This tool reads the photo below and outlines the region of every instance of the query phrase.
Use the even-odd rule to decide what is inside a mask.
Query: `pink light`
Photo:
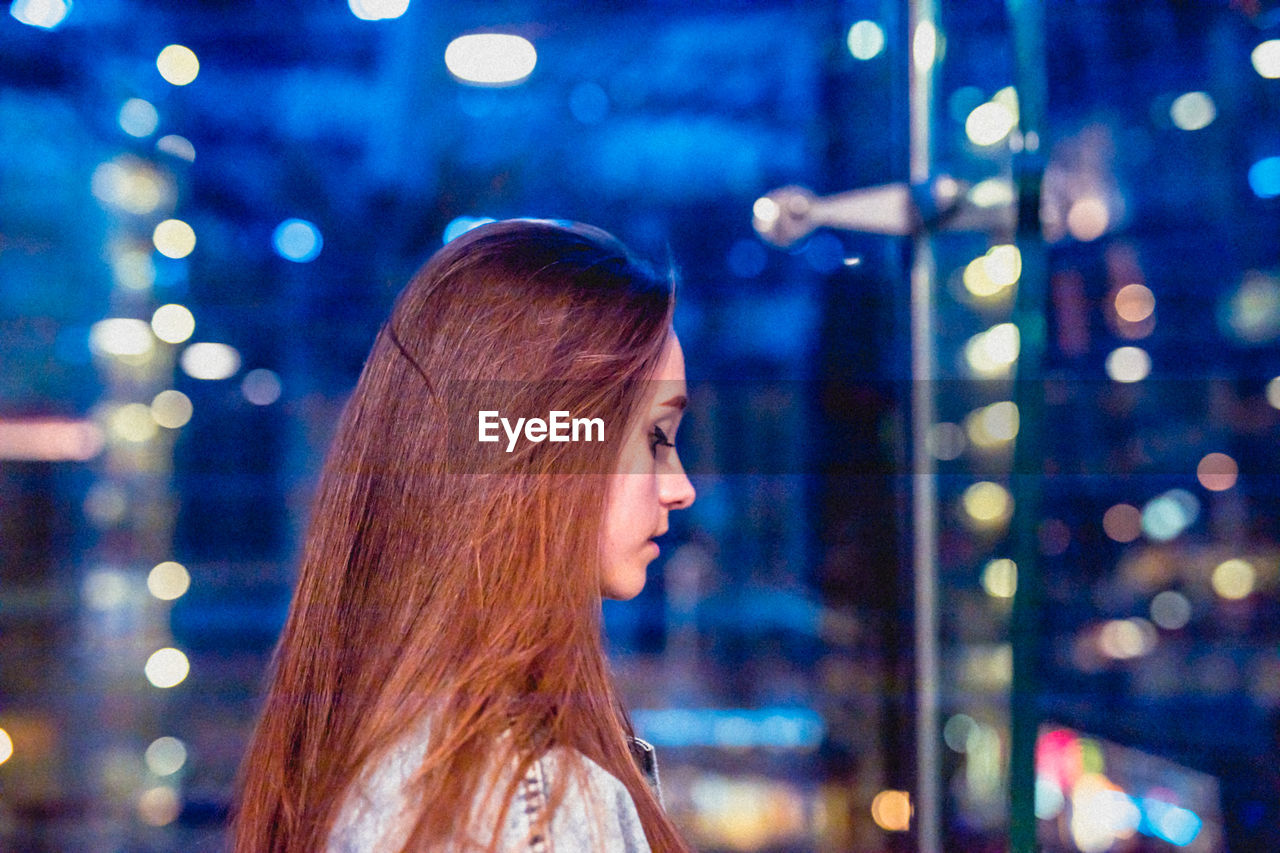
[[[102,429],[95,422],[50,418],[19,420],[0,420],[0,459],[20,461],[85,461],[97,455],[103,449],[104,437]]]

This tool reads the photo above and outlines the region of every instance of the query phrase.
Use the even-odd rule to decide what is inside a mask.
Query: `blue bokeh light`
[[[279,223],[273,234],[273,244],[276,251],[282,258],[299,263],[305,263],[313,260],[319,255],[323,245],[323,241],[319,228],[309,221],[291,218]]]
[[[1250,168],[1248,174],[1248,181],[1253,192],[1260,198],[1273,198],[1280,195],[1280,156],[1273,156],[1261,159]]]

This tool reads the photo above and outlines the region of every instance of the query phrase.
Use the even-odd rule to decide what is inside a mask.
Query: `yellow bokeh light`
[[[1006,488],[999,484],[988,481],[980,481],[969,486],[962,495],[962,507],[967,516],[979,526],[989,526],[1000,522],[1008,518],[1012,510],[1012,496]]]
[[[966,288],[973,296],[984,297],[993,296],[1018,281],[1021,271],[1021,258],[1019,250],[1014,245],[998,245],[993,247],[986,253],[970,262],[966,267],[963,274],[963,281]]]
[[[113,253],[111,260],[112,271],[116,283],[127,290],[144,291],[148,289],[155,283],[156,271],[150,252],[136,248],[127,248]]]
[[[1116,313],[1122,320],[1133,323],[1137,323],[1146,319],[1153,313],[1155,306],[1155,300],[1154,295],[1150,289],[1141,283],[1132,283],[1120,288],[1113,299]]]
[[[141,215],[150,213],[171,199],[171,189],[165,177],[155,169],[138,158],[126,155],[101,163],[95,170],[91,179],[91,189],[95,197],[105,204],[132,214]]]
[[[7,731],[0,727],[0,764],[5,763],[13,754],[14,750],[14,746],[11,738]]]
[[[160,391],[153,400],[150,407],[152,417],[158,425],[170,429],[177,429],[188,423],[193,413],[193,407],[190,399],[182,392],[172,389]]]
[[[1265,388],[1265,396],[1268,402],[1273,408],[1280,409],[1280,377],[1275,377],[1268,382]]]
[[[182,45],[172,44],[165,47],[158,56],[156,62],[157,68],[162,77],[171,84],[177,86],[183,86],[187,85],[195,80],[199,71],[199,62],[195,53],[190,49]]]
[[[1103,624],[1097,636],[1099,650],[1108,657],[1119,660],[1128,660],[1146,655],[1153,649],[1158,637],[1154,627],[1147,620],[1139,618],[1110,620]]]
[[[1215,452],[1206,455],[1200,461],[1197,467],[1197,478],[1203,487],[1211,491],[1224,491],[1230,489],[1236,484],[1239,471],[1238,466],[1234,459],[1225,453]]]
[[[965,132],[970,141],[979,146],[992,146],[1006,139],[1017,123],[1017,117],[1003,104],[992,101],[979,105],[970,112],[965,123]]]
[[[155,598],[166,601],[178,599],[190,588],[190,577],[188,572],[182,564],[172,561],[166,561],[158,564],[148,574],[147,583],[148,589]]]
[[[876,794],[871,805],[871,813],[874,821],[881,829],[891,832],[905,832],[909,829],[912,810],[909,792],[897,790],[883,790]]]
[[[184,342],[193,334],[195,327],[195,321],[191,311],[184,306],[176,304],[166,304],[157,308],[152,317],[151,326],[155,334],[160,340],[173,344]]]
[[[163,648],[153,653],[147,660],[144,670],[146,677],[151,684],[159,688],[171,688],[182,682],[187,676],[189,672],[189,662],[187,658],[180,650],[173,648]]]
[[[992,378],[1007,374],[1018,357],[1020,350],[1020,336],[1017,326],[1012,323],[1002,323],[974,336],[967,341],[964,347],[964,357],[971,371],[979,377]]]
[[[94,323],[90,329],[89,342],[91,350],[99,355],[123,357],[137,357],[150,355],[155,343],[150,330],[144,321],[130,318],[108,318]]]
[[[239,370],[241,359],[239,352],[229,345],[210,342],[201,342],[189,345],[182,353],[179,359],[180,367],[192,378],[207,380],[218,380],[228,378]]]
[[[196,245],[196,235],[189,224],[179,219],[169,219],[163,221],[156,226],[153,233],[153,243],[159,252],[169,258],[180,259],[190,255]]]
[[[1085,196],[1078,199],[1070,206],[1067,216],[1067,228],[1072,237],[1083,242],[1092,241],[1103,235],[1110,225],[1110,213],[1104,201],[1094,196]]]
[[[140,819],[145,823],[152,826],[164,826],[175,821],[180,811],[180,802],[176,791],[168,786],[156,786],[145,791],[139,796],[137,808]]]
[[[1010,599],[1015,595],[1017,587],[1017,565],[1013,560],[1006,558],[998,558],[988,562],[982,571],[981,584],[988,595],[995,598]]]
[[[143,443],[155,437],[158,431],[156,422],[152,417],[150,406],[140,403],[129,403],[115,409],[109,417],[109,429],[112,435],[124,441],[135,443]]]
[[[1256,579],[1256,570],[1252,564],[1242,559],[1235,558],[1224,561],[1215,567],[1211,576],[1211,585],[1215,593],[1223,599],[1238,600],[1248,597],[1254,590]]]

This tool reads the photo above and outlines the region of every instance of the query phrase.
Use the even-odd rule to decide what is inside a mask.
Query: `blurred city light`
[[[1270,379],[1265,388],[1265,396],[1268,402],[1273,408],[1280,409],[1280,376]]]
[[[150,409],[152,417],[158,425],[170,429],[177,429],[187,424],[192,416],[193,408],[191,400],[183,392],[173,389],[169,389],[160,392],[153,398]]]
[[[1211,491],[1224,491],[1230,489],[1236,484],[1239,471],[1238,466],[1234,459],[1225,453],[1215,452],[1206,455],[1200,461],[1197,467],[1197,478],[1203,487]]]
[[[401,17],[407,10],[411,0],[348,0],[348,5],[352,13],[361,20],[376,20],[395,19]]]
[[[165,561],[154,566],[148,575],[147,582],[148,589],[155,598],[166,601],[174,600],[182,596],[188,589],[190,585],[190,575],[183,565],[174,561]]]
[[[1211,576],[1211,585],[1215,593],[1220,597],[1227,600],[1239,600],[1247,597],[1254,591],[1257,573],[1255,567],[1248,561],[1236,557],[1222,562],[1215,567]]]
[[[12,739],[8,732],[4,729],[0,727],[0,765],[4,764],[13,755],[14,747]]]
[[[990,481],[981,481],[968,486],[962,494],[962,507],[969,520],[977,527],[989,527],[998,525],[1009,517],[1012,511],[1012,496],[1004,486]]]
[[[21,23],[44,29],[54,29],[65,19],[71,8],[72,4],[69,0],[13,0],[10,7],[10,14]]]
[[[148,825],[159,827],[172,823],[177,817],[180,811],[180,802],[177,792],[169,786],[157,786],[146,790],[139,796],[138,805],[138,813],[141,820]]]
[[[966,265],[962,278],[965,287],[973,296],[986,297],[992,296],[1017,282],[1021,274],[1021,256],[1015,245],[997,245],[988,250],[984,255],[974,259]]]
[[[1099,650],[1108,657],[1119,660],[1126,660],[1144,656],[1152,651],[1158,639],[1158,635],[1151,623],[1141,618],[1109,620],[1102,625],[1098,635]]]
[[[939,38],[936,28],[931,21],[923,21],[917,25],[912,38],[912,61],[917,70],[923,72],[928,71],[933,65],[938,56]]]
[[[113,356],[141,356],[150,353],[154,346],[154,340],[151,329],[145,321],[128,318],[109,318],[96,322],[90,327],[89,344],[92,351],[100,355]]]
[[[132,214],[141,215],[150,213],[162,204],[171,201],[171,190],[165,178],[152,167],[135,157],[126,155],[98,165],[91,178],[91,188],[95,197],[104,203]]]
[[[164,136],[157,140],[156,145],[157,150],[188,162],[194,162],[196,153],[193,145],[189,140],[182,136],[174,134]]]
[[[1150,289],[1141,283],[1132,283],[1124,286],[1117,291],[1113,301],[1117,315],[1123,320],[1132,323],[1137,323],[1147,319],[1154,312],[1155,304],[1154,295]]]
[[[155,107],[148,101],[138,98],[131,98],[124,103],[118,115],[118,122],[122,130],[131,136],[142,138],[149,136],[154,133],[158,125],[159,117]]]
[[[241,384],[241,391],[246,400],[256,406],[267,406],[277,401],[282,394],[282,384],[278,375],[273,371],[263,368],[258,368],[247,372]]]
[[[144,754],[144,760],[149,770],[157,776],[166,776],[177,772],[184,766],[187,756],[187,750],[182,741],[172,736],[163,736],[153,741],[147,748]]]
[[[1177,537],[1199,517],[1200,505],[1194,495],[1182,489],[1172,489],[1148,501],[1142,510],[1142,531],[1150,540],[1157,542],[1167,542]]]
[[[156,248],[161,254],[173,259],[180,259],[189,255],[194,249],[196,242],[195,233],[189,224],[179,219],[168,219],[158,223],[153,232],[153,242]]]
[[[1105,370],[1109,377],[1114,381],[1122,383],[1131,383],[1141,381],[1149,375],[1152,366],[1150,357],[1144,349],[1133,346],[1126,346],[1117,348],[1109,353],[1105,361]]]
[[[893,832],[905,832],[909,829],[912,809],[909,793],[901,790],[883,790],[876,794],[871,805],[871,812],[874,822],[883,830]]]
[[[127,601],[129,594],[129,583],[127,578],[122,572],[112,569],[95,569],[87,574],[82,582],[81,591],[85,604],[91,611],[109,611],[118,608]]]
[[[1179,630],[1187,625],[1190,619],[1192,612],[1191,604],[1185,595],[1173,590],[1166,590],[1157,594],[1152,600],[1150,607],[1151,620],[1157,625],[1167,630]]]
[[[1273,275],[1256,270],[1249,270],[1245,274],[1239,286],[1229,293],[1219,312],[1220,325],[1224,332],[1242,342],[1250,344],[1266,343],[1280,336],[1280,280]]]
[[[166,304],[157,308],[153,314],[150,325],[156,337],[167,343],[176,344],[186,341],[193,334],[195,326],[195,320],[189,309],[179,304]]]
[[[959,753],[965,753],[968,736],[976,723],[969,715],[958,713],[948,718],[943,727],[943,738],[948,747]]]
[[[1004,105],[993,101],[979,105],[968,116],[965,123],[965,132],[970,141],[979,146],[989,146],[997,144],[1006,138],[1017,124],[1017,117]]]
[[[496,33],[479,33],[459,37],[450,42],[445,51],[445,62],[449,72],[457,79],[468,84],[494,86],[513,85],[523,82],[533,72],[537,59],[536,49],[528,40],[517,35]]]
[[[288,260],[300,263],[310,262],[318,256],[323,246],[323,239],[317,226],[306,220],[292,218],[283,221],[275,229],[273,235],[273,244],[276,251],[280,256]]]
[[[1280,39],[1271,39],[1261,43],[1255,47],[1251,53],[1250,59],[1253,66],[1259,75],[1267,79],[1280,79]]]
[[[981,577],[981,584],[988,595],[994,598],[1009,599],[1014,597],[1017,587],[1017,565],[1012,559],[1004,558],[998,558],[988,562],[984,568]]]
[[[1138,508],[1129,504],[1121,503],[1108,508],[1103,517],[1103,528],[1106,535],[1114,541],[1122,543],[1128,543],[1138,538],[1142,531],[1141,525],[1142,513]]]
[[[191,344],[183,350],[179,360],[182,370],[192,378],[206,380],[218,380],[225,379],[233,375],[239,370],[241,359],[237,350],[230,346],[222,343],[203,342]]]
[[[1261,198],[1273,198],[1280,195],[1280,156],[1270,156],[1262,159],[1254,163],[1250,168],[1248,174],[1248,180],[1251,188],[1256,195]]]
[[[1007,374],[1018,357],[1020,349],[1020,336],[1017,326],[1012,323],[1000,323],[972,337],[966,342],[963,351],[965,360],[970,370],[977,376],[983,378],[993,378]]]
[[[1083,242],[1095,240],[1106,232],[1110,224],[1110,214],[1104,201],[1094,196],[1083,196],[1072,203],[1067,213],[1067,228],[1072,237]]]
[[[1207,127],[1216,117],[1216,108],[1212,99],[1206,92],[1194,91],[1183,94],[1174,100],[1170,108],[1170,116],[1175,126],[1182,130],[1193,131]]]
[[[134,443],[144,443],[154,438],[158,431],[158,425],[152,416],[150,407],[142,403],[128,403],[114,409],[108,420],[109,430],[112,435],[124,441]]]
[[[197,56],[190,48],[177,44],[171,44],[162,49],[156,60],[156,65],[159,72],[166,81],[175,86],[183,86],[187,85],[195,80],[199,71],[199,62]]]
[[[809,750],[818,747],[827,729],[821,717],[809,708],[779,708],[730,709],[644,709],[635,711],[632,716],[638,732],[655,745],[676,747],[711,746],[730,748],[762,747]]]
[[[147,660],[144,670],[147,680],[154,686],[160,688],[171,688],[181,683],[189,673],[189,663],[187,657],[180,650],[173,648],[162,648],[153,653]]]
[[[146,249],[135,247],[126,248],[113,252],[110,259],[113,276],[117,285],[128,290],[145,291],[154,285],[156,278],[156,269],[149,245]]]
[[[1010,401],[1000,401],[975,410],[966,420],[966,433],[970,442],[979,447],[986,448],[998,447],[1011,441],[1016,437],[1019,427],[1019,414],[1016,404]]]
[[[25,461],[85,461],[94,457],[102,450],[105,440],[102,428],[94,421],[50,418],[0,419],[0,460]]]
[[[852,25],[848,32],[846,40],[847,46],[852,56],[860,60],[869,60],[879,55],[884,49],[886,40],[884,31],[876,22],[869,20],[860,20]]]
[[[965,432],[959,425],[949,422],[940,422],[931,427],[928,436],[929,447],[935,458],[945,461],[954,460],[962,454],[967,444]]]

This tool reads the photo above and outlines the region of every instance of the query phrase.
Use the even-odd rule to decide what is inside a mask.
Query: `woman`
[[[479,227],[439,250],[409,283],[377,338],[344,414],[320,479],[293,603],[272,664],[272,685],[241,769],[233,826],[235,853],[463,850],[687,850],[662,808],[651,749],[634,737],[610,676],[601,638],[601,596],[628,600],[640,591],[670,511],[690,505],[695,494],[672,445],[686,398],[683,355],[671,326],[674,290],[602,230],[538,221],[506,221]],[[551,440],[557,418],[569,440]]]

